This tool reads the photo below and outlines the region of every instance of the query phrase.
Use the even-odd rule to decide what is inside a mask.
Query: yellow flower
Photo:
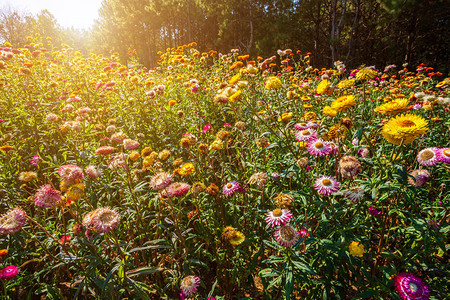
[[[350,79],[348,80],[343,80],[338,83],[338,87],[340,90],[344,89],[349,88],[355,85],[355,80]]]
[[[354,241],[353,240],[349,246],[349,251],[350,255],[358,257],[363,257],[363,254],[366,252],[363,245],[361,243]]]
[[[405,98],[400,98],[393,101],[386,103],[383,104],[374,109],[376,110],[375,111],[384,115],[395,115],[405,111],[409,109],[408,108],[409,100]]]
[[[168,159],[168,157],[169,159],[171,155],[170,151],[165,149],[166,150],[161,151],[158,155],[159,159],[163,160],[164,161]]]
[[[317,94],[322,95],[322,94],[327,93],[330,88],[331,84],[328,80],[322,80],[317,87],[316,92]]]
[[[369,68],[365,68],[361,70],[356,74],[356,79],[359,80],[368,80],[372,79],[377,75],[377,71],[374,70]]]
[[[223,148],[223,143],[221,139],[217,139],[209,146],[209,150],[219,150]]]
[[[323,109],[323,113],[328,116],[333,117],[335,117],[337,115],[337,111],[331,107],[329,106],[325,106]]]
[[[288,122],[292,119],[293,115],[293,113],[291,112],[287,113],[284,113],[280,116],[278,117],[278,121],[281,122],[287,123]]]
[[[405,115],[401,115],[391,119],[383,126],[382,134],[388,142],[397,145],[401,144],[403,140],[403,144],[408,144],[414,141],[415,138],[422,136],[425,132],[429,130],[427,127],[428,123],[426,120],[419,116],[411,114],[407,114]]]
[[[242,91],[239,90],[233,94],[229,97],[229,101],[231,102],[235,102],[241,99],[242,97]]]
[[[77,183],[79,184],[72,185],[68,190],[66,194],[67,199],[69,202],[72,201],[76,201],[84,195],[85,185],[82,183]]]
[[[229,83],[231,84],[234,84],[240,80],[241,76],[239,73],[235,75],[230,79]]]
[[[271,89],[276,89],[281,87],[282,85],[281,80],[277,77],[273,76],[268,78],[265,84],[265,88],[270,90]]]
[[[27,171],[29,172],[21,172],[19,175],[19,181],[24,182],[29,182],[37,178],[37,173],[32,171]]]
[[[229,239],[230,244],[234,246],[237,246],[241,244],[245,241],[245,235],[239,231],[234,231],[234,232],[230,238]]]
[[[191,163],[187,163],[183,164],[179,171],[179,174],[184,177],[187,177],[192,175],[195,171],[194,165]]]
[[[316,113],[312,112],[307,112],[306,114],[305,112],[303,119],[307,122],[311,121],[312,120],[316,120],[317,118],[317,117]]]
[[[137,161],[140,157],[140,155],[138,151],[133,151],[129,154],[129,158],[133,161]]]
[[[351,95],[345,95],[347,96],[342,96],[332,102],[331,107],[333,109],[337,111],[338,112],[343,111],[351,107],[355,104],[354,99],[355,98]]]

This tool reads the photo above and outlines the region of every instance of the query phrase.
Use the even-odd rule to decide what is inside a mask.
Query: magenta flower
[[[377,217],[381,216],[381,211],[380,211],[375,207],[371,206],[370,208],[369,206],[368,212],[369,210],[369,214],[375,217]]]
[[[395,283],[395,287],[400,297],[404,300],[426,300],[430,299],[429,292],[430,294],[428,287],[423,283],[421,279],[413,274],[409,273],[401,273],[396,275],[394,279]]]
[[[211,131],[211,127],[213,127],[209,124],[208,124],[204,126],[202,132],[205,133]]]
[[[450,163],[450,148],[446,147],[448,148],[440,148],[437,152],[437,157],[440,162],[446,163]]]
[[[200,279],[199,277],[190,275],[184,278],[181,283],[181,290],[184,295],[188,297],[196,293],[198,287],[200,283]]]
[[[0,271],[0,278],[1,280],[6,279],[11,279],[15,277],[19,274],[19,268],[15,266],[11,265],[10,265],[1,270]]]
[[[30,158],[30,163],[35,166],[37,166],[40,160],[41,160],[38,155],[33,155],[31,159]]]

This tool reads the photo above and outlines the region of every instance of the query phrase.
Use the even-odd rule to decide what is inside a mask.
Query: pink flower
[[[277,226],[283,225],[288,223],[292,217],[292,212],[288,209],[275,209],[275,210],[268,212],[266,218],[266,223],[272,227]]]
[[[61,195],[59,191],[54,189],[48,184],[44,185],[39,188],[35,195],[35,202],[34,200],[35,205],[41,208],[49,208],[54,207],[57,203],[57,202],[61,200]]]
[[[0,278],[1,280],[6,279],[11,279],[15,277],[19,274],[19,268],[15,266],[11,265],[10,265],[1,270],[0,271]]]
[[[33,156],[30,160],[30,162],[32,165],[37,166],[40,160],[41,160],[38,155],[33,155]]]
[[[223,124],[223,126],[224,128],[229,127],[231,127],[231,124],[227,123]]]
[[[209,124],[208,124],[204,126],[202,132],[205,133],[211,131],[212,131],[211,128],[212,126]]]

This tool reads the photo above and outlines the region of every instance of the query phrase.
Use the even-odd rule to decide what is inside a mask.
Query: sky
[[[13,9],[17,9],[22,12],[28,12],[35,15],[46,8],[57,20],[62,27],[73,27],[79,29],[84,29],[88,30],[94,23],[94,20],[98,18],[98,9],[100,8],[102,0],[0,0],[0,9],[4,7],[10,7]]]

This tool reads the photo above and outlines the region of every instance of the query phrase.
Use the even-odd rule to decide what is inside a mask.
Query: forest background
[[[331,67],[335,61],[342,61],[350,68],[356,68],[363,64],[370,64],[381,68],[389,64],[407,64],[412,68],[421,63],[445,74],[449,73],[450,7],[447,1],[432,0],[290,0],[134,0],[104,0],[99,11],[99,16],[91,30],[80,30],[72,28],[62,28],[51,13],[45,9],[36,15],[6,7],[0,8],[0,42],[8,41],[17,47],[27,44],[27,36],[41,36],[44,48],[66,44],[86,54],[91,52],[109,55],[115,52],[119,53],[123,63],[127,63],[129,51],[135,52],[141,64],[147,67],[156,67],[159,57],[158,52],[195,41],[198,45],[198,50],[206,52],[212,49],[226,54],[232,48],[239,49],[241,54],[271,56],[279,49],[289,48],[304,53],[311,52],[311,64],[315,67]]]

